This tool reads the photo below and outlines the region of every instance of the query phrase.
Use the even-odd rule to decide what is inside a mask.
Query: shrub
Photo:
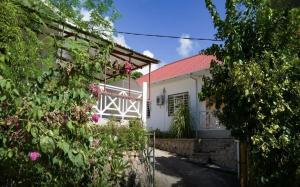
[[[192,136],[192,131],[191,126],[189,109],[182,104],[175,112],[173,117],[172,120],[170,128],[170,132],[174,137],[179,138],[188,138]]]
[[[134,121],[134,127],[120,127],[114,122],[109,122],[109,124],[104,126],[99,126],[92,123],[78,126],[72,126],[75,124],[70,124],[59,130],[46,128],[38,128],[38,133],[32,137],[27,137],[38,143],[36,144],[27,142],[22,149],[15,147],[7,148],[3,146],[0,150],[0,171],[2,174],[0,177],[1,185],[13,184],[26,185],[34,184],[35,185],[84,185],[91,184],[96,185],[113,186],[121,182],[124,176],[125,169],[129,167],[128,163],[124,158],[124,152],[134,150],[142,150],[146,142],[146,132],[143,127]],[[40,158],[32,159],[31,151],[39,154]],[[33,126],[30,130],[31,134],[36,133],[32,130],[37,126]],[[17,137],[18,139],[23,137]]]

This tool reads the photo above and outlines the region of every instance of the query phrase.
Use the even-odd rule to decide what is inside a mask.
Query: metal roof
[[[216,60],[215,56],[209,55],[200,54],[193,56],[173,62],[161,67],[160,68],[156,70],[151,72],[151,76],[150,83],[158,82],[161,81],[165,80],[192,73],[209,68],[212,60]],[[149,78],[147,74],[137,79],[138,84],[140,84],[140,85],[144,82],[149,82]]]

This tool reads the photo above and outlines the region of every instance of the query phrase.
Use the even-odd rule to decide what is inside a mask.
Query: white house
[[[137,80],[138,84],[141,85],[145,82],[149,83],[150,80],[148,99],[147,124],[147,128],[153,130],[158,129],[162,131],[168,131],[171,123],[172,117],[177,107],[182,103],[189,107],[192,119],[191,122],[193,127],[201,137],[210,137],[223,136],[227,137],[230,133],[221,125],[219,123],[217,119],[213,114],[213,110],[206,105],[206,102],[200,102],[198,98],[198,94],[201,90],[203,83],[202,79],[204,75],[209,77],[209,69],[211,61],[216,57],[200,54],[193,56],[170,63],[150,73],[150,79],[148,74],[141,77]]]

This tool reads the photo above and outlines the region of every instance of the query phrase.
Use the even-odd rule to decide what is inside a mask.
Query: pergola
[[[66,21],[62,21],[55,19],[53,19],[41,14],[35,10],[27,7],[25,7],[38,14],[43,17],[47,28],[41,32],[39,31],[41,35],[47,35],[59,40],[69,39],[77,41],[83,41],[87,43],[87,49],[89,52],[91,60],[96,59],[101,51],[100,49],[108,44],[113,44],[109,54],[108,61],[101,64],[101,70],[99,75],[89,75],[100,81],[99,86],[101,93],[97,104],[95,108],[101,117],[106,117],[115,116],[124,119],[135,117],[141,117],[145,124],[146,120],[147,100],[147,95],[150,95],[150,90],[146,83],[144,83],[142,92],[133,90],[130,89],[130,81],[129,84],[129,88],[123,88],[107,85],[107,80],[114,78],[122,74],[122,72],[117,67],[126,67],[127,64],[130,64],[130,71],[126,73],[130,79],[130,72],[144,67],[149,65],[149,78],[148,82],[150,83],[150,76],[151,64],[157,64],[159,61],[122,46],[111,42],[108,36],[100,36],[95,32],[91,32]],[[63,46],[58,46],[57,55],[57,59],[58,63],[69,63],[73,60],[68,48]]]
[[[82,40],[88,42],[92,42],[99,46],[104,46],[109,43],[113,43],[114,41],[107,39],[111,37],[104,35],[100,36],[94,32],[84,29],[70,22],[48,17],[48,16],[30,7],[25,6],[20,4],[24,8],[41,16],[44,20],[47,26],[47,30],[45,30],[40,34],[46,34],[54,37],[58,39],[67,39]],[[125,62],[129,62],[132,66],[131,70],[133,71],[144,67],[149,65],[149,72],[150,74],[151,64],[158,64],[159,62],[158,60],[154,59],[128,48],[122,46],[116,43],[113,44],[113,49],[111,50],[109,60],[111,64],[117,63],[117,64],[122,66]],[[95,78],[101,81],[107,80],[115,77],[121,74],[108,66],[102,67],[104,73],[96,77]],[[57,58],[63,61],[71,61],[67,48],[59,47]],[[97,53],[97,48],[92,46],[89,48],[90,54]]]
[[[128,61],[131,65],[131,70],[133,71],[144,67],[149,65],[149,72],[150,74],[151,64],[157,64],[160,62],[157,60],[149,57],[133,50],[122,46],[114,42],[113,47],[110,53],[109,61],[110,65],[112,64],[122,66]],[[100,46],[106,44],[110,42],[108,39],[102,38],[92,33],[79,28],[69,23],[52,21],[48,22],[48,27],[52,30],[48,32],[54,33],[56,38],[67,38],[77,40],[83,40],[87,42],[93,42]],[[104,81],[116,77],[122,73],[117,71],[113,67],[109,66],[105,66],[101,69],[103,69],[103,74],[96,77],[97,80]],[[68,52],[66,48],[60,48],[58,58],[64,61],[71,61],[70,57],[68,56]],[[97,53],[96,47],[91,46],[89,50],[91,54]]]

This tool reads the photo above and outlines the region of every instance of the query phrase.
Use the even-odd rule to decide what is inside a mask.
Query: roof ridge
[[[210,56],[209,55],[199,54],[200,53],[187,57],[177,60],[173,62],[171,62],[163,66],[162,67],[174,64],[179,62],[180,61],[186,60],[194,57],[202,55],[206,56]]]
[[[200,56],[210,56],[212,55],[198,54],[200,53],[187,57],[174,61],[164,65],[160,67],[155,70],[151,71],[150,73],[154,73],[154,72],[159,70],[170,65],[177,63],[180,61],[186,60],[194,57],[202,55]],[[146,73],[146,74],[139,78],[139,79],[143,77],[143,76],[147,76],[149,73]]]

